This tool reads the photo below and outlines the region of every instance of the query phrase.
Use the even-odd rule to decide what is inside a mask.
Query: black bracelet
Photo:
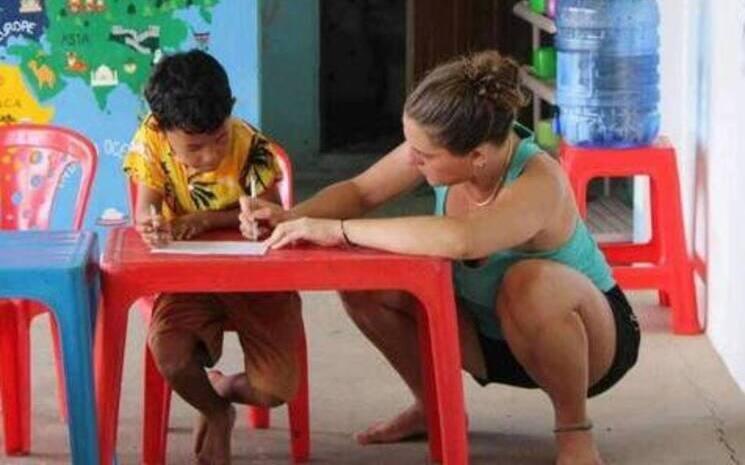
[[[340,220],[340,226],[343,238],[347,246],[351,246],[353,245],[351,241],[349,239],[346,233],[344,226],[344,219]]]

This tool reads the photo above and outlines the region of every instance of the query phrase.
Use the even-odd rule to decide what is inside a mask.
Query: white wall
[[[696,129],[699,124],[700,116],[696,110],[699,81],[696,71],[700,33],[698,21],[702,0],[658,0],[660,12],[660,90],[661,134],[669,138],[676,149],[681,180],[682,200],[687,239],[692,237],[694,193],[693,184],[695,176],[696,144]],[[634,214],[634,237],[636,242],[645,242],[649,240],[650,231],[649,220],[649,185],[646,177],[637,177],[635,181]]]
[[[745,217],[742,213],[745,205],[745,73],[745,0],[717,0],[715,8],[707,3],[709,23],[709,42],[703,44],[703,52],[709,56],[708,75],[703,76],[704,85],[708,85],[709,99],[708,120],[703,127],[702,142],[706,149],[709,197],[708,232],[709,318],[708,333],[714,346],[719,352],[741,387],[745,390],[745,268]]]
[[[693,250],[705,264],[705,286],[699,286],[699,308],[711,341],[740,386],[745,390],[745,257],[745,240],[738,238],[745,233],[745,216],[741,213],[745,204],[745,0],[717,0],[714,8],[709,0],[659,0],[661,14],[661,91],[662,133],[669,136],[677,150],[687,236]],[[645,189],[638,189],[636,213],[645,212]],[[645,227],[636,229],[637,237],[643,236]]]
[[[697,16],[696,11],[701,0],[658,0],[661,16],[660,30],[661,42],[660,50],[661,96],[660,108],[661,112],[661,133],[669,137],[676,149],[681,181],[683,207],[687,237],[692,238],[693,184],[695,168],[696,140],[694,128],[698,126],[699,116],[695,110],[698,81],[695,70],[699,34],[695,19]]]

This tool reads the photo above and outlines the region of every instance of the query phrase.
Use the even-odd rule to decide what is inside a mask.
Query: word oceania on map
[[[105,139],[103,144],[104,148],[103,152],[98,151],[105,156],[110,156],[119,159],[123,159],[126,154],[132,149],[131,143],[112,139]]]

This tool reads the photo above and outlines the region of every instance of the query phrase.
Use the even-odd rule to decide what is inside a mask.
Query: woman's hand
[[[171,222],[171,232],[173,239],[180,240],[189,240],[211,229],[211,223],[209,217],[211,212],[207,211],[188,214],[178,217]]]
[[[283,247],[294,242],[302,240],[323,246],[336,246],[346,244],[345,237],[342,228],[342,220],[330,219],[300,218],[300,219],[284,222],[277,225],[271,235],[267,240],[267,245],[271,248],[275,249]]]
[[[253,198],[246,196],[241,196],[240,201],[241,211],[239,215],[240,225],[240,230],[243,236],[250,240],[255,240],[266,235],[269,231],[278,224],[289,219],[289,214],[283,207],[275,203],[259,198]]]

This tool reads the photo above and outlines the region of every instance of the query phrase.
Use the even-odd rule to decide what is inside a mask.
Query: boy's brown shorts
[[[171,336],[175,333],[187,333],[193,335],[198,342],[195,352],[204,366],[211,367],[218,361],[222,352],[223,331],[232,330],[237,332],[244,354],[245,370],[251,386],[263,393],[287,401],[294,397],[298,385],[299,369],[296,351],[303,332],[300,297],[296,292],[278,293],[178,293],[162,294],[157,297],[149,330],[148,343],[151,347],[165,336]]]

